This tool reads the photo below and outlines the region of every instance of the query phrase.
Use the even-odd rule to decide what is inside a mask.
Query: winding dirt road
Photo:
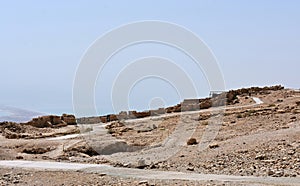
[[[300,177],[291,178],[287,178],[279,177],[281,178],[269,177],[241,176],[226,175],[206,174],[190,173],[169,171],[149,170],[143,169],[125,168],[115,167],[108,165],[100,164],[89,164],[71,163],[67,163],[47,161],[31,161],[9,160],[4,160],[0,162],[0,167],[7,168],[23,168],[36,170],[71,171],[79,171],[85,173],[102,173],[111,176],[115,176],[120,177],[141,179],[160,180],[181,180],[204,181],[208,181],[212,180],[217,181],[223,181],[231,183],[245,183],[251,185],[255,184],[262,185],[260,184],[283,185],[300,185]],[[88,135],[88,133],[84,134],[75,134],[59,137],[46,139],[49,140],[63,140],[77,137],[81,135]],[[250,107],[264,103],[258,98],[252,98],[256,103],[251,105],[239,106],[240,107]],[[93,133],[106,133],[103,126],[99,128],[96,127]],[[202,111],[193,111],[191,112],[185,112],[181,114],[185,114],[183,115],[189,114],[198,113]],[[170,113],[162,116],[155,116],[161,118],[170,116]],[[139,119],[137,120],[149,120],[155,117]],[[228,109],[233,109],[239,107],[229,107]],[[176,138],[177,134],[172,137]]]
[[[182,180],[203,181],[207,181],[211,180],[218,181],[222,181],[238,183],[241,182],[249,184],[261,184],[284,185],[288,185],[295,186],[300,184],[300,178],[284,178],[264,177],[242,176],[221,175],[207,174],[202,174],[188,173],[168,171],[145,170],[143,169],[121,168],[114,167],[107,165],[89,164],[67,163],[58,162],[42,161],[24,161],[14,160],[12,161],[0,161],[0,167],[6,167],[23,168],[41,170],[79,171],[87,173],[100,173],[113,176],[142,179],[161,180]]]

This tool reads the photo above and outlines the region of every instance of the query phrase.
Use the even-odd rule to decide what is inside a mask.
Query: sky
[[[216,57],[224,78],[226,89],[232,89],[253,86],[260,86],[280,84],[292,88],[299,88],[300,46],[300,2],[291,0],[283,1],[278,0],[226,1],[209,0],[179,1],[174,0],[156,1],[141,1],[137,0],[127,1],[116,0],[102,1],[83,0],[47,1],[30,0],[24,1],[0,1],[0,22],[1,26],[0,43],[0,105],[9,106],[37,111],[45,113],[60,114],[65,112],[73,113],[72,90],[77,68],[84,54],[95,40],[111,30],[126,24],[139,21],[154,20],[173,23],[181,26],[193,32],[206,43]],[[119,71],[133,59],[154,55],[172,59],[179,66],[196,82],[199,97],[206,97],[209,92],[209,86],[204,74],[196,70],[185,55],[172,48],[155,44],[134,45],[121,52],[113,58],[102,74],[98,78],[95,90],[95,99],[99,115],[114,112],[111,102],[111,86]],[[130,109],[145,110],[152,106],[173,105],[178,103],[182,98],[176,93],[176,89],[166,82],[156,78],[144,80],[133,86],[128,96]]]

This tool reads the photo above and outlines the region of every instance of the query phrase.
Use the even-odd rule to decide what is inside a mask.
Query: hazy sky
[[[300,1],[293,0],[281,1],[283,0],[221,1],[208,0],[204,1],[177,1],[173,0],[143,1],[138,0],[134,1],[90,1],[86,0],[78,1],[30,1],[32,0],[20,1],[0,1],[0,22],[1,26],[0,45],[0,80],[0,105],[7,105],[51,113],[72,112],[72,86],[77,67],[83,54],[94,41],[106,32],[120,26],[131,22],[147,20],[158,20],[170,22],[183,26],[197,34],[210,48],[215,55],[223,73],[227,89],[246,87],[254,85],[260,86],[278,84],[282,84],[287,87],[299,88],[300,46]],[[193,67],[184,63],[189,60],[177,51],[164,47],[148,44],[150,45],[134,46],[126,51],[121,52],[114,60],[123,63],[112,63],[107,69],[99,83],[104,80],[104,85],[96,87],[97,108],[101,114],[111,112],[109,87],[114,75],[118,73],[112,69],[122,69],[129,59],[151,55],[157,55],[172,58],[195,79],[200,79],[197,88],[200,92],[198,96],[207,96],[209,88],[203,74],[193,71]],[[147,80],[137,84],[130,94],[131,109],[147,109],[150,100],[157,97],[162,98],[166,105],[177,104],[179,98],[170,85],[157,79]]]

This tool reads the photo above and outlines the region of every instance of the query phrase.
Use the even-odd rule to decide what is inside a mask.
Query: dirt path
[[[138,166],[148,165],[166,160],[173,156],[177,153],[186,145],[186,141],[191,138],[195,131],[199,123],[194,121],[191,117],[194,114],[211,111],[213,113],[220,114],[219,118],[215,117],[206,128],[201,140],[198,145],[199,151],[205,150],[214,139],[217,135],[222,123],[222,109],[225,110],[225,107],[220,108],[214,108],[197,111],[191,111],[187,112],[166,114],[159,116],[145,118],[127,121],[126,123],[130,124],[135,124],[142,121],[146,122],[147,121],[151,123],[153,118],[161,118],[168,117],[175,114],[181,116],[177,126],[173,132],[160,144],[144,149],[140,152],[122,152],[113,154],[107,157],[110,161],[119,163],[124,165],[128,164]],[[250,107],[262,104],[264,102],[259,98],[253,97],[255,104],[248,105],[235,107],[230,107],[226,109],[234,109],[242,107]]]
[[[82,125],[83,128],[86,127],[92,128],[92,131],[88,132],[83,132],[83,129],[81,134],[74,134],[63,136],[51,138],[46,138],[46,140],[64,140],[76,138],[81,137],[85,138],[93,148],[97,149],[101,151],[114,151],[118,152],[118,148],[120,153],[116,153],[111,155],[107,157],[110,161],[119,163],[124,164],[129,164],[139,166],[139,164],[143,164],[148,165],[155,162],[163,161],[173,156],[184,146],[186,141],[192,136],[196,129],[199,123],[193,121],[189,116],[203,112],[222,112],[226,107],[217,107],[219,108],[214,108],[197,111],[193,111],[178,113],[174,113],[166,114],[159,116],[154,116],[145,118],[129,120],[124,121],[129,124],[134,124],[142,122],[150,122],[154,119],[161,119],[167,117],[180,115],[181,119],[174,132],[160,144],[154,145],[156,146],[146,148],[140,152],[127,152],[133,150],[125,143],[127,142],[121,143],[119,142],[121,141],[107,134],[107,130],[105,129],[105,125]],[[199,145],[199,150],[203,150],[207,148],[210,143],[216,136],[218,132],[220,127],[220,123],[218,119],[215,119],[216,123],[211,123],[207,128]],[[250,107],[258,105],[263,103],[262,99],[255,97],[251,98],[256,102],[254,104],[241,106],[228,107],[225,109],[234,109],[242,107]]]
[[[182,172],[160,171],[148,170],[140,169],[118,168],[107,165],[90,164],[68,163],[55,162],[41,161],[24,161],[14,160],[12,161],[0,161],[0,167],[6,168],[10,167],[31,169],[46,170],[79,171],[87,173],[100,173],[105,174],[111,176],[115,176],[122,177],[143,179],[156,180],[182,180],[203,181],[207,181],[212,180],[216,181],[237,182],[241,182],[249,184],[261,184],[284,185],[290,185],[295,186],[300,184],[300,178],[284,178],[264,177],[242,176],[221,175],[207,174],[184,173]]]
[[[68,163],[40,161],[0,161],[0,167],[28,168],[33,169],[46,170],[81,171],[88,173],[92,172],[103,173],[112,176],[143,179],[164,180],[182,180],[205,181],[213,180],[218,181],[241,182],[246,182],[250,184],[283,184],[290,183],[290,185],[295,185],[300,182],[299,178],[277,178],[269,177],[265,178],[261,177],[232,176],[228,175],[202,174],[178,172],[164,171],[124,168],[118,168],[107,165],[90,164]],[[252,107],[264,103],[258,98],[252,98],[256,102],[250,105],[212,108],[204,110],[178,113],[164,114],[164,115],[132,120],[126,120],[126,122],[138,122],[145,121],[150,122],[154,119],[161,119],[167,117],[179,115],[182,117],[181,123],[169,137],[158,146],[147,148],[140,152],[122,153],[117,153],[107,156],[107,158],[115,162],[138,164],[140,163],[147,164],[167,159],[175,154],[184,146],[187,139],[192,136],[199,123],[193,121],[191,114],[197,114],[203,112],[216,112],[220,110]],[[63,144],[54,152],[53,156],[61,152],[64,147],[78,142],[78,137],[82,137],[87,140],[92,139],[98,139],[94,137],[97,136],[100,138],[95,141],[99,146],[99,141],[104,142],[108,140],[110,143],[117,139],[107,134],[107,130],[105,129],[105,125],[87,125],[83,127],[92,127],[93,130],[83,132],[80,134],[75,134],[45,139],[51,141],[58,141],[76,138],[70,143]],[[208,128],[208,136],[211,136],[218,131],[218,126],[212,124],[212,128]],[[210,139],[206,139],[209,144]]]
[[[229,109],[246,108],[251,107],[265,103],[259,98],[257,97],[252,97],[252,98],[255,103],[253,104],[238,106],[224,106],[212,108],[200,110],[194,111],[188,111],[177,113],[167,113],[157,116],[152,116],[143,118],[129,119],[125,121],[128,122],[139,122],[147,120],[163,119],[164,118],[173,116],[184,115],[196,114],[198,113],[207,112],[218,111],[224,109]]]

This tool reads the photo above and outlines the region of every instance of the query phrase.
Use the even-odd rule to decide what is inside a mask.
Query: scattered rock
[[[147,125],[143,126],[145,125],[143,125],[136,128],[137,132],[139,133],[146,132],[150,132],[158,128],[157,127],[155,124],[149,124]]]
[[[12,182],[13,184],[17,184],[21,181],[17,180],[13,180]]]
[[[106,129],[110,129],[115,128],[124,127],[125,126],[123,122],[118,121],[114,121],[116,122],[112,122],[111,124],[105,126]]]
[[[209,148],[214,149],[214,148],[218,148],[219,146],[219,144],[215,143],[213,143],[209,145]]]
[[[295,151],[294,150],[290,150],[286,153],[289,155],[294,155],[295,153]]]
[[[12,174],[10,173],[6,173],[2,176],[7,177],[8,177]]]
[[[197,140],[195,138],[191,138],[187,141],[187,145],[194,145],[198,144]]]
[[[141,182],[140,180],[138,184],[141,185],[148,185],[148,181],[146,180],[142,180]]]
[[[29,148],[24,148],[22,152],[24,153],[31,154],[43,154],[52,150],[50,147],[27,147]]]
[[[194,167],[190,166],[186,168],[188,169],[186,170],[190,171],[194,171]]]
[[[145,163],[147,162],[143,159],[139,159],[141,160],[138,160],[137,164],[137,168],[142,169],[148,166],[149,165]]]
[[[108,175],[105,173],[99,173],[97,174],[101,177]]]
[[[74,115],[67,114],[63,114],[61,117],[62,121],[66,123],[68,125],[76,125],[77,124],[76,119]]]
[[[265,160],[266,159],[266,155],[262,154],[260,154],[256,156],[255,159],[258,160]]]
[[[276,171],[275,172],[272,176],[275,177],[282,177],[284,175],[284,171],[280,170]]]
[[[238,153],[242,153],[243,154],[248,153],[248,150],[246,149],[242,149],[237,151]]]
[[[272,170],[268,170],[267,175],[270,176],[274,175],[276,173]]]
[[[69,125],[76,125],[76,119],[74,115],[63,114],[62,116],[48,115],[50,116],[41,116],[37,118],[34,118],[30,121],[24,124],[29,125],[39,128],[54,127],[63,127]]]
[[[283,114],[287,112],[287,111],[283,109],[280,109],[276,111],[279,112],[277,113]]]
[[[275,163],[277,161],[272,159],[271,159],[269,160],[261,160],[262,162],[267,163]]]
[[[68,147],[69,148],[64,149],[64,152],[72,152],[81,153],[85,154],[89,156],[93,156],[98,155],[98,152],[93,148],[86,143],[87,142],[81,141],[83,142],[80,142]]]
[[[22,156],[16,156],[16,159],[24,159],[24,157]]]

